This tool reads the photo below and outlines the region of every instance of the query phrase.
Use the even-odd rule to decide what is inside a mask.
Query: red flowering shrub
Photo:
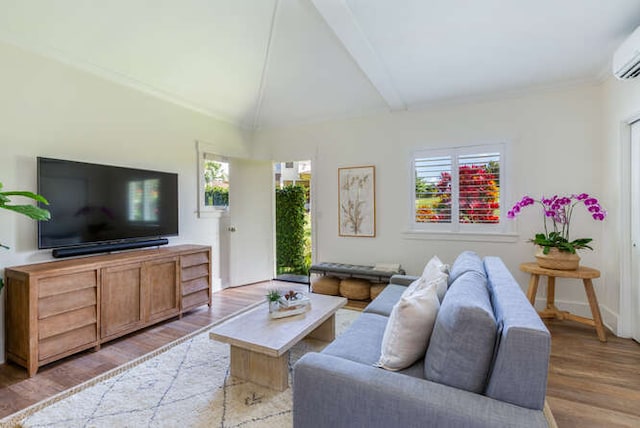
[[[484,223],[493,224],[499,222],[499,194],[500,190],[496,175],[489,165],[461,165],[459,169],[459,193],[458,198],[460,223]],[[440,180],[435,186],[435,196],[430,204],[421,204],[416,207],[416,222],[427,223],[451,223],[451,201],[452,197],[451,184],[451,174],[447,172],[441,172]]]

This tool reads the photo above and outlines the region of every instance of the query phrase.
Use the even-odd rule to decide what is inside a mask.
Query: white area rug
[[[71,395],[67,391],[0,421],[1,426],[43,427],[268,427],[292,427],[292,390],[277,392],[228,375],[229,359],[229,346],[212,340],[207,336],[209,328],[149,359],[138,359],[131,368],[115,370],[73,389]],[[307,352],[323,350],[327,343],[306,338],[291,350],[290,366]],[[356,311],[341,309],[336,315],[336,333],[340,334],[360,313]]]

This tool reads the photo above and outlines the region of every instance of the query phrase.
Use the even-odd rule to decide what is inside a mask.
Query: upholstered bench
[[[380,293],[382,289],[389,281],[392,276],[399,274],[403,275],[406,272],[400,267],[394,270],[384,270],[378,269],[374,266],[358,265],[325,262],[312,265],[309,270],[309,283],[314,293],[334,295],[340,295],[351,300],[372,300]],[[322,276],[313,282],[311,278],[312,274],[317,274]]]
[[[309,270],[309,276],[313,273],[334,276],[341,278],[358,278],[380,283],[389,281],[392,276],[397,274],[404,275],[405,271],[401,268],[392,271],[375,269],[375,266],[371,266],[347,264],[340,263],[322,262],[311,266]]]

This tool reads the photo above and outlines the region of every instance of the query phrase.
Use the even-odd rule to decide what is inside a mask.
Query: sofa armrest
[[[393,426],[412,427],[547,427],[543,412],[524,408],[476,394],[443,385],[324,354],[310,353],[299,360],[294,368],[293,385],[293,416],[295,428],[324,427],[340,428],[363,427],[389,427]]]
[[[407,286],[409,285],[417,279],[420,278],[416,276],[404,275],[400,275],[396,274],[391,277],[389,283],[398,285]]]

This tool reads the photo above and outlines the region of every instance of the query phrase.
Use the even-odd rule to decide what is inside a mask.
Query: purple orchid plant
[[[548,254],[551,248],[556,248],[560,251],[574,253],[580,249],[593,249],[588,245],[593,238],[583,238],[570,240],[569,235],[572,215],[576,206],[582,204],[596,221],[603,221],[607,214],[596,198],[585,193],[561,197],[556,195],[550,198],[542,198],[538,201],[526,195],[507,212],[507,217],[513,219],[526,207],[538,203],[543,207],[544,233],[537,234],[530,241],[542,247],[544,254]],[[548,220],[552,223],[552,231],[548,226]]]

